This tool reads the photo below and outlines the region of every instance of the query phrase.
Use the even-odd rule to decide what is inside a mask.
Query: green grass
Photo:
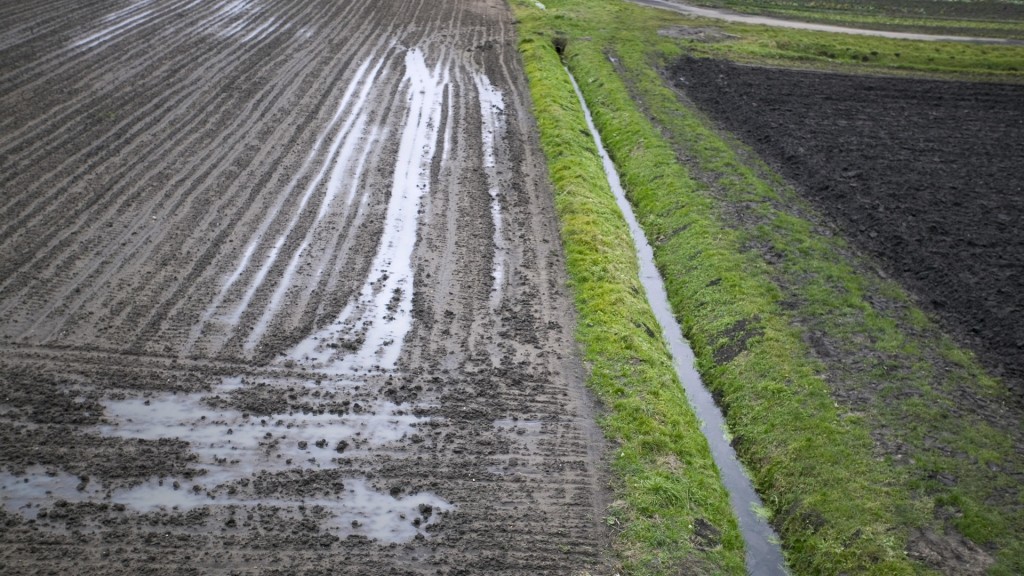
[[[602,424],[608,436],[616,442],[617,503],[610,511],[608,523],[621,530],[616,544],[625,569],[632,574],[743,574],[743,545],[724,490],[697,421],[676,378],[666,346],[659,336],[651,337],[644,326],[657,326],[639,282],[637,265],[626,223],[615,203],[581,109],[551,42],[524,35],[521,45],[556,198],[569,273],[579,315],[578,338],[583,345],[589,370],[588,383],[600,396],[608,410]],[[700,517],[721,531],[720,542],[706,550],[698,550],[691,541],[693,524]]]
[[[724,58],[746,63],[776,65],[788,67],[885,74],[922,75],[1006,82],[1024,82],[1024,46],[986,45],[950,42],[923,42],[735,24],[714,20],[690,18],[666,11],[646,9],[616,1],[602,2],[593,1],[555,2],[546,18],[553,29],[576,30],[581,36],[628,35],[632,33],[646,44],[645,53],[666,54],[685,50],[693,55]],[[733,36],[725,41],[705,42],[696,39],[676,40],[658,35],[657,31],[674,26],[697,28],[712,27]]]
[[[867,71],[875,73],[914,74],[927,73],[983,80],[1024,80],[1024,46],[979,45],[947,42],[924,42],[800,31],[766,27],[734,26],[728,30],[740,37],[735,41],[712,44],[691,43],[687,46],[694,55],[722,57],[744,62],[780,65],[789,67],[822,68],[840,71]]]
[[[721,401],[742,459],[748,465],[796,574],[922,574],[930,571],[907,555],[908,543],[918,531],[958,532],[985,548],[995,560],[989,574],[1024,573],[1024,523],[1021,488],[1013,476],[1024,469],[1017,447],[1021,430],[997,429],[978,415],[957,412],[957,393],[986,398],[996,406],[1007,400],[1006,393],[920,311],[901,287],[878,276],[839,239],[818,234],[819,217],[745,148],[717,134],[700,114],[680,103],[653,67],[686,52],[795,65],[810,48],[788,49],[766,55],[753,47],[777,46],[777,31],[732,27],[725,31],[743,33],[737,41],[706,45],[666,39],[655,34],[661,26],[694,24],[686,19],[611,1],[553,0],[543,12],[524,2],[516,4],[521,40],[543,140],[558,193],[565,242],[581,314],[580,340],[603,360],[623,344],[612,338],[594,349],[587,316],[615,317],[622,302],[595,297],[615,292],[611,286],[576,282],[576,277],[607,269],[605,255],[628,243],[623,227],[608,239],[599,223],[616,217],[613,203],[592,198],[604,185],[598,162],[572,132],[582,126],[564,89],[551,88],[559,72],[549,47],[555,36],[567,39],[566,61],[576,75],[635,210],[653,246],[674,307],[697,354],[700,372]],[[940,45],[898,42],[902,69],[919,73],[937,71],[927,57]],[[1024,53],[1020,48],[989,53],[957,45],[991,67],[981,72],[965,67],[956,74],[985,75]],[[629,531],[631,519],[624,517],[623,550],[652,549],[664,544],[644,530]],[[840,358],[825,366],[805,343],[815,334],[836,345]],[[847,40],[833,35],[784,31],[783,38],[803,37],[808,46],[840,45]],[[630,395],[630,374],[643,370],[638,356],[630,370],[618,370],[616,394]],[[885,63],[849,59],[841,68],[875,71]],[[573,233],[565,204],[588,223],[583,234]],[[870,392],[871,398],[849,401],[836,397],[837,390]],[[621,267],[621,283],[635,289],[635,272]],[[552,115],[568,125],[552,133]],[[592,165],[585,180],[574,180],[589,161]],[[879,41],[866,47],[882,48],[894,41]],[[1019,73],[1006,69],[998,73],[1017,78]],[[626,479],[635,470],[619,466]],[[938,479],[955,477],[953,487]]]
[[[878,2],[864,1],[778,0],[698,0],[692,3],[706,6],[721,7],[744,13],[765,15],[796,20],[875,29],[941,34],[968,35],[999,38],[1024,38],[1024,3],[1008,1],[972,2],[927,1],[907,2],[882,1]]]

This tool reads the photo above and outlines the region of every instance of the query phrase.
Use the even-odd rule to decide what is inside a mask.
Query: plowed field
[[[208,1],[204,0],[74,1],[6,1],[0,10],[0,362],[0,572],[106,574],[280,573],[529,574],[598,570],[605,561],[603,445],[582,379],[555,215],[528,108],[510,13],[501,0]]]
[[[915,293],[920,303],[934,314],[1018,394],[1024,394],[1024,242],[1020,233],[1024,224],[1024,93],[1022,86],[899,78],[858,76],[743,66],[722,61],[685,59],[671,70],[678,86],[725,128],[735,133],[790,180],[857,245],[876,258],[887,271]]]

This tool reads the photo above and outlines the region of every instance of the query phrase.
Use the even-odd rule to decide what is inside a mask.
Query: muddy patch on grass
[[[930,528],[917,531],[911,535],[907,548],[908,555],[932,568],[954,576],[979,576],[985,574],[987,570],[995,561],[993,557],[975,544],[953,530],[945,534],[938,534]]]
[[[720,29],[712,27],[699,27],[673,26],[664,28],[658,30],[658,35],[670,38],[689,40],[705,43],[713,43],[738,38],[738,36],[726,33]]]

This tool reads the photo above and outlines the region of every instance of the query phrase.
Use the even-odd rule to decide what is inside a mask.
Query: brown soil
[[[325,574],[555,574],[608,572],[604,447],[572,336],[573,323],[554,211],[533,129],[509,10],[498,0],[433,2],[411,0],[190,2],[182,0],[60,2],[9,2],[0,8],[0,214],[0,572],[106,574],[282,573]]]

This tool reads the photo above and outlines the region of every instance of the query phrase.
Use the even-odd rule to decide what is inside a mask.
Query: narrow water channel
[[[631,232],[640,267],[640,278],[651,306],[670,350],[678,377],[697,416],[703,423],[703,430],[724,484],[729,493],[732,508],[739,521],[739,525],[745,544],[747,573],[751,576],[775,576],[788,574],[777,536],[768,524],[756,511],[764,507],[727,438],[724,418],[694,367],[694,354],[672,312],[662,278],[654,263],[653,251],[638,223],[621,185],[616,168],[606,152],[587,105],[572,74],[566,69],[585,114],[587,123],[601,156],[608,181]]]

